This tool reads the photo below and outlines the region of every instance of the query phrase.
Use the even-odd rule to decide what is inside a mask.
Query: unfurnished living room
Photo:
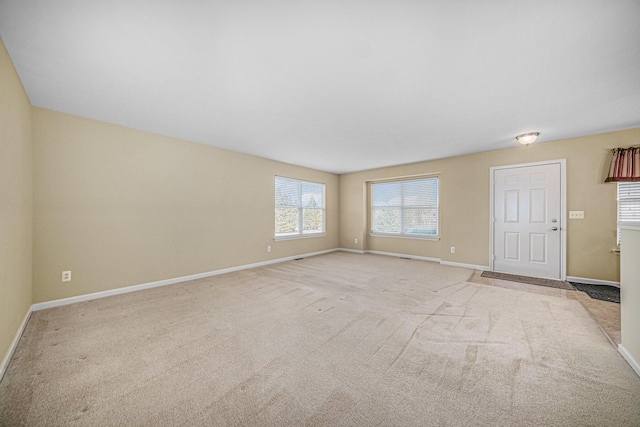
[[[635,0],[499,1],[229,1],[90,1],[0,0],[0,426],[640,426],[640,2]]]

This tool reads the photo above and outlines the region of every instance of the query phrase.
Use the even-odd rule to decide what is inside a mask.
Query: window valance
[[[628,148],[617,148],[612,150],[613,156],[608,175],[605,182],[640,182],[640,147],[632,147]]]

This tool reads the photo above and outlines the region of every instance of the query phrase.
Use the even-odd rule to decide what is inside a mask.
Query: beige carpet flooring
[[[465,282],[473,271],[421,261],[338,252],[300,260],[37,312],[33,314],[0,387],[0,425],[164,426],[188,425],[449,426],[640,426],[640,380],[608,341],[590,315],[577,300]]]

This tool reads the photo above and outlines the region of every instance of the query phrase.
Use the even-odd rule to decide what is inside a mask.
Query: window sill
[[[430,235],[418,236],[394,234],[369,233],[371,237],[396,238],[405,239],[421,240],[434,241],[439,241],[441,236],[437,235]]]
[[[279,236],[275,236],[274,239],[275,241],[292,240],[309,238],[322,237],[326,236],[326,233],[322,232],[323,233],[315,233],[299,234],[291,235]]]

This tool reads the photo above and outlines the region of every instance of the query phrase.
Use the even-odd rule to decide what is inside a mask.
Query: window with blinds
[[[282,239],[302,237],[311,237],[325,234],[325,184],[310,182],[295,179],[275,176],[275,239]]]
[[[439,233],[438,224],[438,176],[426,178],[375,183],[371,183],[371,234],[374,235],[436,239]]]
[[[617,218],[618,222],[640,222],[640,182],[618,182],[617,200],[618,202],[618,213]],[[620,234],[618,228],[618,245],[620,241]]]

